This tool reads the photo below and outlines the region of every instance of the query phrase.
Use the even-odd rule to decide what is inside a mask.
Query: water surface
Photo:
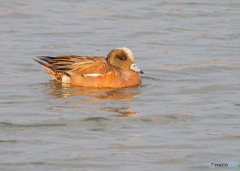
[[[239,130],[240,114],[240,102],[239,98],[240,82],[240,60],[239,56],[240,42],[239,22],[240,4],[238,0],[227,1],[223,0],[205,0],[197,2],[192,0],[174,1],[163,1],[152,0],[146,1],[120,0],[108,1],[46,0],[41,1],[33,0],[0,0],[0,113],[0,170],[135,170],[210,170],[210,162],[225,163],[240,163],[240,135]],[[71,85],[63,85],[54,81],[41,66],[32,60],[35,56],[46,55],[54,56],[61,55],[98,55],[105,56],[113,48],[127,46],[133,51],[135,62],[145,73],[142,77],[142,84],[137,88],[111,89],[84,88]]]

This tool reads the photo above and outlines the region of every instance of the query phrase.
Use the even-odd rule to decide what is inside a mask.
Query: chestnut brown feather
[[[132,51],[124,46],[123,48],[114,49],[109,53],[107,57],[97,56],[77,56],[73,55],[52,57],[48,56],[40,56],[38,60],[34,60],[41,64],[55,80],[66,83],[69,83],[82,86],[95,87],[109,87],[116,88],[127,87],[137,85],[141,83],[141,78],[138,73],[130,69],[130,68],[134,61]]]

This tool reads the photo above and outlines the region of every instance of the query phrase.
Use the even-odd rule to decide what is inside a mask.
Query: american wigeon
[[[44,56],[37,57],[41,60],[34,60],[41,64],[55,80],[65,83],[70,83],[76,85],[88,87],[99,87],[120,88],[134,86],[141,84],[141,78],[138,73],[144,74],[134,63],[134,60],[132,51],[126,47],[122,47],[111,50],[107,57],[97,56],[76,56],[72,55],[66,56],[58,56],[54,57]]]

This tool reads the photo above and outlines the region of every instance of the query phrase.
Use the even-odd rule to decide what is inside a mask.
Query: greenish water
[[[240,60],[239,56],[240,42],[239,20],[240,4],[238,0],[226,1],[205,0],[197,2],[192,0],[174,1],[161,1],[153,0],[147,1],[119,0],[109,1],[45,0],[41,1],[33,0],[0,0],[0,145],[0,170],[127,170],[131,171],[148,170],[209,170],[211,162],[222,163],[240,163],[240,125],[240,102],[239,98],[240,82]],[[103,89],[85,88],[69,85],[63,85],[53,81],[44,69],[32,59],[36,56],[47,55],[51,56],[64,55],[97,55],[106,56],[111,49],[125,46],[133,51],[135,62],[144,72],[141,85],[135,88],[115,89]]]

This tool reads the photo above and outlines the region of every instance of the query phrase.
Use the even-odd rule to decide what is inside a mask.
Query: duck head
[[[112,65],[119,68],[124,69],[130,69],[138,73],[144,74],[143,73],[143,71],[139,69],[135,63],[134,64],[134,59],[132,51],[128,48],[127,47],[123,47],[121,48],[117,48],[110,51],[108,55],[106,60]]]

